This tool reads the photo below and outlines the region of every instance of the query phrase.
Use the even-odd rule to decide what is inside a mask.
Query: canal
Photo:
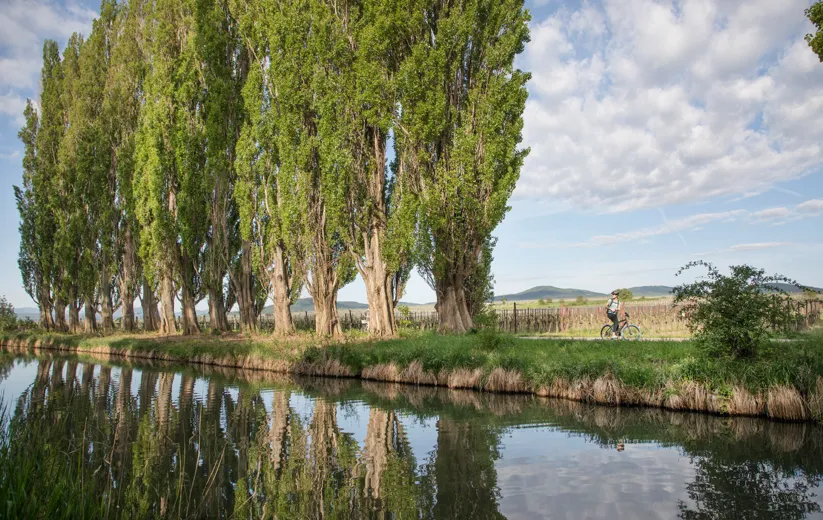
[[[815,425],[675,412],[644,408],[613,408],[521,395],[506,395],[330,378],[298,378],[267,373],[143,364],[103,363],[82,358],[0,354],[0,387],[4,415],[0,445],[0,516],[7,518],[304,518],[629,519],[788,519],[823,518],[823,428]]]

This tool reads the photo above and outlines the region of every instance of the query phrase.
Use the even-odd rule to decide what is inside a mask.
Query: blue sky
[[[808,285],[823,286],[823,141],[823,66],[801,38],[812,29],[802,13],[812,0],[695,1],[631,0],[573,1],[538,0],[526,2],[533,13],[531,39],[517,66],[532,72],[522,143],[531,149],[506,218],[494,234],[499,238],[493,268],[497,294],[516,292],[538,284],[606,291],[618,286],[677,283],[676,269],[690,260],[702,258],[723,266],[745,262],[782,273]],[[88,32],[98,3],[10,0],[0,9],[0,220],[0,292],[18,307],[33,305],[22,288],[16,263],[19,240],[12,185],[20,183],[22,151],[17,136],[26,97],[38,98],[42,41],[53,37],[63,45],[73,31]],[[434,301],[434,293],[415,275],[404,299],[418,303]],[[358,281],[340,290],[340,299],[366,301],[362,282]]]

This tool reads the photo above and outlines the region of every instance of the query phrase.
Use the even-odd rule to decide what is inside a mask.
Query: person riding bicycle
[[[607,317],[613,322],[612,331],[613,337],[618,335],[619,329],[619,320],[618,313],[622,306],[619,297],[619,292],[615,289],[611,294],[606,307]]]

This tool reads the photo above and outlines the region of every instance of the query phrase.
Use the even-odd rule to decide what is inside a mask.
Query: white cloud
[[[23,113],[26,103],[25,99],[13,94],[0,94],[0,115],[3,115],[12,117],[14,122],[17,126],[21,126],[25,124],[25,120]]]
[[[734,245],[726,249],[727,252],[745,252],[782,247],[792,246],[794,244],[790,242],[765,242],[763,243],[756,243],[740,244]]]
[[[807,215],[818,215],[823,214],[823,199],[814,199],[803,202],[796,207],[797,212]]]
[[[20,97],[28,96],[36,99],[39,86],[39,76],[42,63],[42,48],[44,40],[48,38],[56,40],[62,47],[70,35],[75,32],[87,34],[90,30],[96,12],[71,2],[65,3],[52,2],[47,0],[3,0],[0,17],[0,90],[15,90]]]
[[[533,22],[532,39],[517,65],[533,73],[525,115],[524,144],[531,147],[515,195],[541,199],[565,208],[601,211],[623,211],[721,196],[763,192],[777,182],[800,177],[823,166],[823,88],[823,68],[801,37],[810,29],[802,14],[808,0],[761,0],[745,3],[705,0],[670,2],[647,0],[604,0],[603,4],[585,2],[578,11],[561,8],[548,18]]]
[[[559,248],[595,247],[637,241],[643,241],[651,237],[698,230],[709,224],[720,222],[731,222],[746,214],[746,210],[734,210],[725,212],[697,214],[678,219],[671,220],[665,219],[664,223],[658,226],[644,228],[625,233],[595,236],[583,242],[559,243],[521,243],[520,247],[526,249],[537,249],[550,247]]]
[[[749,217],[754,222],[771,222],[775,224],[782,224],[806,218],[815,217],[823,214],[823,199],[812,199],[801,203],[793,208],[781,207],[770,208],[753,213]]]
[[[759,222],[779,221],[785,220],[793,214],[791,209],[784,207],[777,207],[773,208],[770,208],[753,213],[749,216],[752,221]]]
[[[17,160],[21,157],[21,154],[19,150],[14,150],[10,152],[0,152],[0,160],[16,161]]]

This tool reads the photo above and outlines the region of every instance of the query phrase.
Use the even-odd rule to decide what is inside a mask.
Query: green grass
[[[64,344],[82,347],[108,346],[136,353],[165,352],[183,361],[202,355],[236,359],[249,356],[270,360],[319,362],[336,359],[355,374],[372,365],[393,363],[401,369],[416,361],[426,370],[482,369],[486,375],[496,368],[518,371],[535,388],[561,378],[571,381],[612,374],[625,385],[645,389],[658,389],[666,386],[667,381],[695,380],[721,392],[733,386],[742,386],[753,392],[761,392],[775,385],[790,385],[805,395],[813,390],[818,376],[823,376],[823,331],[816,330],[789,342],[774,343],[770,351],[752,360],[727,358],[711,359],[704,356],[693,341],[674,342],[666,341],[631,342],[619,341],[581,341],[565,339],[528,340],[507,336],[494,336],[484,333],[460,336],[447,336],[430,333],[410,333],[399,339],[375,341],[360,335],[349,335],[345,342],[320,345],[309,335],[278,341],[268,337],[245,338],[241,336],[216,337],[212,336],[161,338],[143,335],[120,335],[108,337],[69,336],[52,334],[5,336],[31,341],[49,338]]]

